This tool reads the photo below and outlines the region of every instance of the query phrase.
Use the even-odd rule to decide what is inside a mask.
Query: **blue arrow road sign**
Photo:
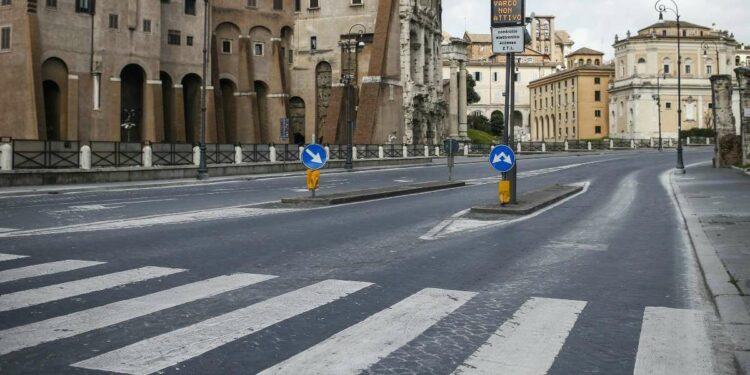
[[[493,168],[500,172],[504,173],[510,171],[515,167],[516,157],[513,150],[509,147],[505,145],[500,145],[493,148],[490,154],[489,161]]]
[[[320,145],[316,144],[312,144],[305,147],[300,157],[303,164],[308,168],[316,170],[322,169],[326,164],[328,160],[328,155],[324,147]]]

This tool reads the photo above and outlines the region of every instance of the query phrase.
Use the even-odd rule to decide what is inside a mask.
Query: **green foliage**
[[[467,117],[468,125],[468,129],[474,129],[482,131],[488,133],[491,131],[490,127],[490,123],[488,118],[481,114],[472,114]]]
[[[481,99],[480,95],[475,91],[476,82],[474,80],[471,74],[467,73],[467,104],[473,104],[479,102]]]
[[[468,129],[468,135],[471,140],[473,144],[497,144],[497,140],[490,134],[479,130],[473,129]]]
[[[502,112],[498,111],[494,111],[491,115],[490,122],[490,129],[492,134],[498,135],[502,135],[504,128],[504,117]]]
[[[692,137],[696,137],[713,138],[715,135],[714,129],[706,128],[694,128],[687,130],[683,130],[681,133],[682,138]]]

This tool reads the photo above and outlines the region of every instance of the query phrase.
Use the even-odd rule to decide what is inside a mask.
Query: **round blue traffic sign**
[[[489,161],[493,168],[500,172],[505,173],[510,171],[514,168],[516,161],[516,157],[514,152],[512,148],[508,146],[504,145],[500,145],[493,148],[491,152],[489,157]]]
[[[324,147],[318,144],[312,144],[305,147],[300,157],[301,161],[306,167],[310,169],[317,170],[322,169],[326,164],[328,160],[328,155]]]

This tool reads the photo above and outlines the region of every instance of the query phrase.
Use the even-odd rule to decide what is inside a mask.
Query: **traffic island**
[[[467,184],[462,181],[454,182],[431,182],[381,188],[369,189],[339,193],[303,197],[285,198],[281,200],[281,203],[287,205],[310,206],[325,206],[357,202],[387,198],[420,193],[453,188],[462,187]]]
[[[512,205],[505,205],[495,204],[472,207],[469,213],[473,216],[524,215],[528,215],[547,207],[583,191],[584,187],[577,185],[555,185],[523,194],[518,199],[518,204]]]

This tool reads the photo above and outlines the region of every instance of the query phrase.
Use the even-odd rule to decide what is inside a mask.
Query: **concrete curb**
[[[697,215],[683,195],[679,186],[673,179],[674,173],[669,173],[669,182],[688,233],[693,250],[695,254],[706,285],[726,331],[736,345],[735,362],[741,374],[750,375],[750,315],[738,289],[731,282],[731,275],[719,257],[716,251],[703,230]]]
[[[471,214],[494,215],[528,215],[554,204],[578,193],[583,191],[583,186],[554,185],[545,188],[529,192],[523,195],[518,198],[519,205],[501,206],[498,204],[471,207]]]
[[[750,168],[744,168],[733,166],[731,168],[740,172],[746,175],[750,176]]]
[[[322,195],[315,197],[303,197],[285,198],[280,201],[284,204],[325,206],[357,202],[359,202],[401,196],[460,187],[467,185],[462,180],[455,182],[432,182],[393,187],[370,189],[347,192]]]

